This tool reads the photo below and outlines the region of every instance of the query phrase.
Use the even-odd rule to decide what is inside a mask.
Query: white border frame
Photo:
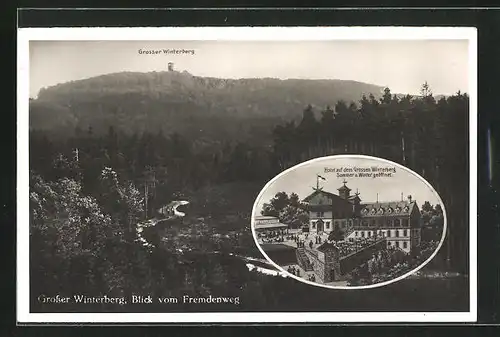
[[[211,323],[278,323],[393,322],[475,322],[477,318],[477,121],[477,29],[469,27],[271,27],[171,27],[167,28],[18,28],[17,139],[17,312],[17,323]],[[466,312],[396,312],[354,312],[303,312],[283,313],[279,312],[197,313],[29,313],[29,216],[27,211],[29,204],[29,47],[29,41],[126,40],[206,40],[245,41],[302,41],[357,40],[453,40],[460,39],[469,41],[469,78],[470,114],[469,122],[470,152],[470,182],[469,237],[470,267],[469,275],[470,291],[470,310]]]

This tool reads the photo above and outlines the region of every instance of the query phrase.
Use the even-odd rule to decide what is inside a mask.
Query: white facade
[[[322,218],[323,223],[324,223],[322,232],[331,232],[333,229],[333,219],[329,218]],[[319,219],[313,219],[315,220],[310,220],[310,232],[318,232],[318,228],[317,223]]]
[[[309,214],[309,232],[314,233],[322,232],[328,234],[338,227],[344,234],[346,240],[353,241],[357,239],[369,238],[377,236],[385,238],[388,247],[396,247],[408,252],[420,245],[420,225],[421,221],[420,212],[416,203],[408,195],[408,200],[368,203],[362,204],[357,192],[355,196],[349,196],[350,189],[346,187],[345,185],[338,189],[339,195],[318,189],[303,200],[308,204]]]
[[[328,211],[316,212],[311,211],[310,214],[310,219],[313,220],[323,219],[324,221],[329,219],[330,221],[333,217],[332,211]]]
[[[279,219],[277,217],[267,216],[256,216],[254,220],[255,224],[272,224],[279,223]]]
[[[333,219],[331,212],[324,212],[324,217],[317,218],[319,217],[310,218],[309,223],[310,228],[310,232],[314,233],[318,233],[318,226],[317,224],[320,219],[323,221],[323,227],[321,231],[327,233],[332,232],[335,226],[339,227],[343,232],[348,232],[352,229],[353,225],[353,219]]]
[[[346,238],[347,240],[351,239],[368,238],[375,236],[375,235],[385,237],[387,242],[387,247],[391,247],[391,246],[400,248],[408,253],[411,251],[411,247],[418,246],[420,242],[420,237],[419,233],[415,232],[414,233],[415,229],[405,228],[401,228],[397,229],[375,229],[371,230],[367,229],[359,229],[355,230]],[[416,229],[417,232],[421,229]]]
[[[332,211],[325,211],[323,212],[310,212],[310,217],[309,224],[310,232],[318,232],[318,228],[317,223],[320,219],[323,221],[323,227],[322,231],[327,232],[329,232],[333,230],[333,216]]]

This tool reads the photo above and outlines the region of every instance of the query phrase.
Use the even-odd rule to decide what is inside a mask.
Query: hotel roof
[[[271,220],[276,219],[276,220],[279,218],[272,216],[255,216],[255,220]]]
[[[367,217],[378,216],[389,216],[406,215],[411,214],[414,208],[418,207],[415,201],[396,201],[392,202],[378,202],[372,203],[362,204],[361,212],[361,216]]]
[[[326,241],[328,242],[325,242],[318,247],[317,250],[324,252],[326,250],[332,249],[337,250],[338,250],[338,247],[334,244],[330,242]]]
[[[319,189],[315,189],[314,192],[309,195],[303,199],[303,202],[308,202],[315,196],[319,194],[321,194],[325,195],[331,199],[336,199],[348,202],[348,201],[333,193],[329,192]]]
[[[277,222],[279,223],[256,224],[258,223],[255,224],[255,228],[256,230],[263,229],[270,229],[277,228],[275,229],[282,228],[287,228],[288,226],[288,225]]]

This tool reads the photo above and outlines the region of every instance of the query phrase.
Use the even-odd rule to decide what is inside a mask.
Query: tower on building
[[[344,180],[343,182],[343,186],[342,186],[338,189],[339,193],[339,195],[341,198],[346,200],[349,199],[350,195],[351,188],[350,190],[346,185],[347,181]]]
[[[174,71],[174,63],[172,62],[168,62],[168,71]]]

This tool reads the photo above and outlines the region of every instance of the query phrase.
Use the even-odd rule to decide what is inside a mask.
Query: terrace
[[[379,236],[374,236],[366,238],[355,238],[352,242],[348,241],[342,241],[337,243],[337,247],[339,248],[339,254],[341,259],[348,257],[361,251],[373,245],[385,240],[385,237]]]

